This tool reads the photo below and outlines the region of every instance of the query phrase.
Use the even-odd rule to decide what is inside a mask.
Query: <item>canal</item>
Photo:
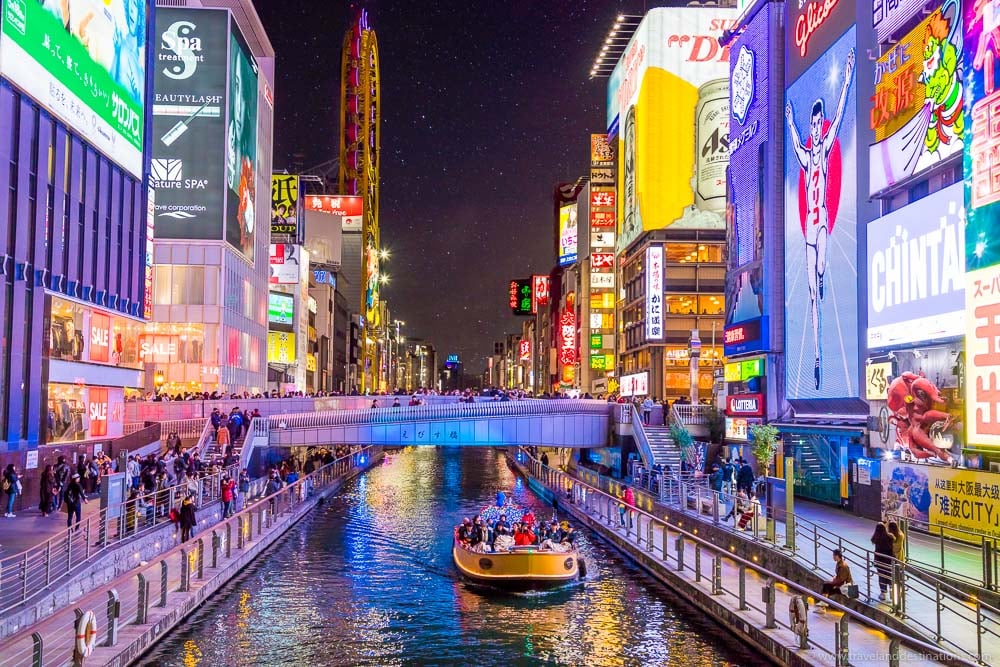
[[[612,549],[583,532],[578,543],[589,569],[585,580],[545,594],[490,594],[468,588],[458,577],[451,560],[451,536],[454,524],[490,503],[498,489],[504,489],[522,506],[531,507],[540,519],[553,513],[506,465],[503,454],[490,449],[415,447],[390,455],[385,462],[352,482],[288,533],[275,546],[140,660],[140,664],[184,667],[254,665],[509,665],[513,664],[612,665],[745,665],[765,662],[664,587],[621,559]]]

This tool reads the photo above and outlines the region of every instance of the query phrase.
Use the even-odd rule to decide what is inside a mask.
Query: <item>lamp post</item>
[[[153,379],[155,391],[155,396],[159,396],[165,383],[165,373],[161,370],[156,370],[154,374],[154,379]]]

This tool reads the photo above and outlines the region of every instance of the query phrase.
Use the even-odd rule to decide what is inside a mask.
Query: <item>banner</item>
[[[882,508],[884,514],[894,514],[919,521],[1000,538],[1000,476],[977,470],[959,469],[946,466],[923,465],[884,460],[881,464]],[[954,537],[968,541],[974,539],[971,535],[945,530]]]
[[[234,22],[231,27],[229,69],[229,107],[226,140],[226,176],[228,188],[227,203],[226,240],[253,263],[254,257],[255,214],[257,205],[256,180],[257,158],[257,138],[258,68]]]
[[[298,222],[299,200],[299,180],[298,175],[272,174],[271,207],[271,225],[270,232],[272,236],[279,235],[287,237],[285,240],[293,243],[299,240]]]
[[[296,335],[292,333],[268,331],[267,358],[268,363],[289,364],[294,364],[296,360]]]
[[[342,231],[349,232],[361,232],[363,228],[363,200],[362,196],[318,195],[309,195],[305,200],[307,210],[343,215]]]
[[[0,26],[0,73],[31,96],[89,143],[138,179],[142,179],[145,114],[147,16],[145,0],[10,0],[2,3],[2,22]]]
[[[645,309],[645,339],[654,341],[664,339],[663,294],[663,246],[654,245],[647,248],[645,260],[646,282]]]
[[[150,183],[156,192],[154,230],[157,239],[219,240],[223,239],[225,139],[225,103],[227,68],[228,15],[225,11],[176,9],[163,7],[156,11],[157,50],[155,56],[153,114],[151,150]]]
[[[299,246],[292,244],[269,244],[270,284],[299,284],[301,271]]]
[[[577,205],[573,203],[559,207],[559,251],[558,262],[560,266],[565,266],[576,262],[578,250],[578,234]]]

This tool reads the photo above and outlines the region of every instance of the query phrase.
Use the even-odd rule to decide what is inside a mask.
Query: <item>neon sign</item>
[[[795,44],[798,48],[801,57],[806,57],[808,50],[809,42],[813,36],[824,24],[838,4],[839,0],[824,0],[824,2],[812,2],[806,5],[805,11],[797,17],[795,29]]]

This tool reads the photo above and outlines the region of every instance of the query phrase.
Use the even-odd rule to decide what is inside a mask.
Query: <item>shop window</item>
[[[50,358],[78,361],[82,359],[84,348],[84,316],[85,306],[61,299],[53,298],[51,312],[49,339],[49,354]]]

